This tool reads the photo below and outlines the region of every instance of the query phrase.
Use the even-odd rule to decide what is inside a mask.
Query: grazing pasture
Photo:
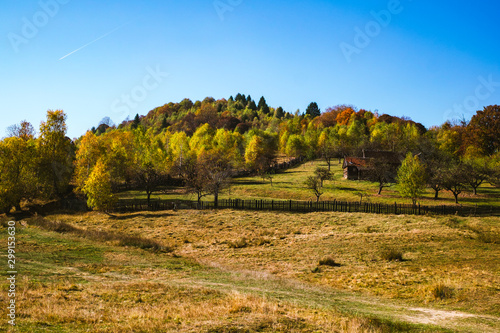
[[[82,332],[90,330],[98,332],[347,332],[456,332],[495,332],[500,330],[500,218],[476,218],[328,213],[290,213],[235,211],[203,211],[189,210],[106,215],[97,213],[63,214],[27,218],[18,224],[18,324],[13,332]],[[6,241],[6,230],[3,222],[0,241]],[[4,284],[1,298],[5,299],[6,292]],[[1,329],[8,329],[4,321]]]

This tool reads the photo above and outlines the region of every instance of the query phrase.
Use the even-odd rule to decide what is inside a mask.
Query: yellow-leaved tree
[[[61,198],[68,191],[73,172],[74,147],[70,139],[66,135],[66,114],[61,110],[47,110],[47,120],[40,125],[40,136],[37,141],[39,154],[39,184],[43,193],[50,198]]]
[[[106,167],[105,163],[100,158],[97,162],[85,183],[82,190],[87,195],[87,203],[89,207],[95,210],[106,212],[109,212],[113,207],[117,200],[112,191],[110,174]]]
[[[37,186],[36,169],[36,146],[33,139],[24,139],[17,137],[10,137],[0,141],[0,212],[8,213],[12,207],[16,207],[16,211],[21,209],[21,201],[33,199],[36,195]]]

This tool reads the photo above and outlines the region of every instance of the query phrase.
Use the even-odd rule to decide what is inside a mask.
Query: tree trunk
[[[438,190],[434,188],[435,193],[434,198],[434,200],[438,200],[438,198],[439,190]]]
[[[379,188],[378,195],[380,195],[383,188],[383,185],[379,185]]]
[[[458,195],[460,194],[454,191],[452,191],[453,194],[455,198],[455,203],[458,204]]]
[[[328,166],[328,169],[330,172],[331,168],[331,158],[325,158],[326,162]]]
[[[217,191],[215,192],[214,193],[214,208],[218,208],[218,191]]]

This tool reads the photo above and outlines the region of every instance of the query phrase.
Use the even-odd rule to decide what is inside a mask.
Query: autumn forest
[[[476,193],[479,186],[486,183],[500,187],[500,106],[493,105],[477,111],[470,121],[452,122],[429,128],[404,117],[400,118],[347,105],[340,105],[321,110],[315,102],[311,103],[304,112],[287,113],[280,107],[270,107],[263,96],[256,102],[250,95],[238,94],[234,97],[216,100],[210,97],[194,102],[186,98],[178,103],[169,103],[154,109],[144,116],[139,115],[116,126],[108,117],[79,138],[72,140],[66,136],[66,115],[63,110],[47,111],[46,121],[41,123],[38,131],[27,121],[9,127],[7,137],[0,141],[0,213],[19,211],[35,203],[61,199],[69,195],[84,198],[91,209],[112,212],[119,192],[132,189],[143,191],[149,197],[166,186],[176,186],[194,194],[198,200],[211,195],[216,203],[220,194],[231,185],[231,179],[240,175],[271,175],[277,162],[300,158],[307,160],[322,159],[328,166],[327,170],[319,170],[303,185],[313,191],[323,179],[328,179],[328,170],[333,161],[349,156],[362,156],[363,151],[393,152],[401,156],[401,164],[391,178],[386,172],[390,169],[386,164],[374,165],[367,179],[380,185],[380,192],[387,183],[397,182],[402,196],[416,203],[424,188],[432,188],[437,199],[441,191],[451,191],[459,204],[459,195],[464,192]]]

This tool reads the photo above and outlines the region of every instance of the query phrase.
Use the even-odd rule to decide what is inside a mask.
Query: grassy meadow
[[[110,216],[98,213],[62,214],[26,218],[17,223],[18,315],[16,328],[11,328],[2,319],[0,330],[15,332],[375,332],[499,332],[500,325],[500,217],[479,218],[399,216],[335,213],[315,213],[301,214],[220,210],[216,211],[175,211],[133,213]],[[6,243],[6,218],[3,218],[0,241]],[[6,304],[7,285],[2,283],[1,304]],[[0,315],[6,319],[6,308],[2,307]]]
[[[316,198],[303,184],[307,177],[312,175],[317,167],[328,167],[323,160],[314,160],[273,175],[272,182],[259,176],[238,178],[234,179],[233,184],[229,190],[221,194],[220,198],[225,199],[233,198],[244,199],[259,199],[266,198],[271,199],[316,200]],[[333,180],[325,181],[321,200],[325,201],[329,200],[358,201],[362,198],[363,202],[411,204],[411,200],[401,197],[395,184],[383,189],[382,194],[378,195],[378,184],[366,181],[356,181],[344,179],[342,165],[333,159],[331,169],[333,176]],[[465,191],[459,195],[459,204],[466,205],[493,206],[500,207],[500,189],[485,183],[478,188],[478,193],[475,197],[471,191]],[[434,200],[434,190],[428,188],[418,202],[423,205],[455,205],[454,195],[450,192],[443,190],[439,192],[439,200]],[[196,200],[195,195],[185,193],[180,189],[169,189],[165,191],[155,193],[151,198]],[[146,195],[142,192],[136,191],[120,193],[121,198],[132,198],[145,199]],[[213,200],[210,195],[203,200]]]

